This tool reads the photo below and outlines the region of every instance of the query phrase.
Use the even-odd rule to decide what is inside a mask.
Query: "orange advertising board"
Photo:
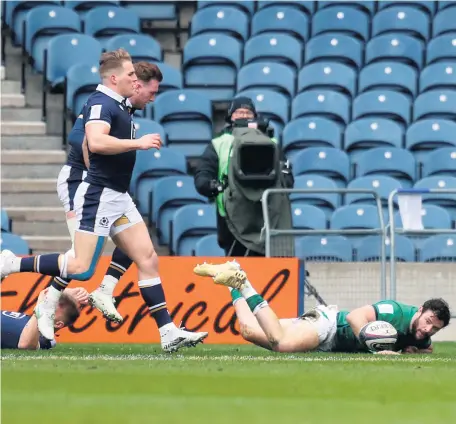
[[[231,302],[231,297],[226,287],[214,285],[211,279],[196,276],[193,272],[195,265],[204,261],[211,262],[215,258],[171,257],[160,257],[160,273],[165,291],[168,308],[176,325],[181,324],[191,331],[209,331],[207,343],[224,344],[238,344],[244,342],[238,332],[239,328]],[[124,318],[124,322],[120,324],[107,322],[98,311],[89,306],[84,307],[79,318],[73,326],[59,331],[57,342],[86,343],[159,343],[159,336],[155,322],[149,315],[137,286],[137,270],[133,264],[120,281],[115,290],[116,303],[119,311]],[[298,312],[298,261],[294,258],[244,258],[238,259],[256,290],[268,301],[279,317],[295,317]],[[39,293],[49,285],[52,279],[38,274],[30,273],[12,274],[2,282],[1,289],[2,310],[32,313]],[[90,292],[99,285],[110,262],[110,257],[102,257],[99,263],[94,277],[86,282],[73,281],[69,287],[83,286]]]

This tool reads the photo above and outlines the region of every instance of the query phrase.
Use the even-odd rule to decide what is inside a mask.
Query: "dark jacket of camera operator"
[[[223,202],[223,192],[227,185],[227,172],[231,147],[234,138],[232,134],[233,126],[233,122],[240,119],[244,119],[249,120],[257,118],[256,109],[251,99],[246,97],[238,97],[233,100],[228,111],[226,119],[227,125],[220,134],[217,135],[207,147],[200,159],[195,175],[195,186],[197,191],[202,195],[211,199],[216,199],[217,207],[218,243],[224,249],[227,255],[236,256],[245,256],[247,250],[241,243],[237,242],[227,227]],[[287,187],[292,189],[294,182],[291,167],[288,161],[282,161],[282,169]],[[253,251],[249,255],[256,255]]]

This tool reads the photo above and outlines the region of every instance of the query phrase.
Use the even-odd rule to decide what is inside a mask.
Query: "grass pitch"
[[[368,355],[322,354],[279,355],[251,346],[199,346],[174,355],[163,355],[157,345],[59,345],[56,350],[32,352],[2,351],[2,424],[46,423],[81,424],[196,423],[200,424],[269,423],[289,424],[308,423],[328,424],[343,423],[439,424],[456,422],[456,343],[437,343],[434,354],[426,356],[404,355],[400,357],[387,357]]]

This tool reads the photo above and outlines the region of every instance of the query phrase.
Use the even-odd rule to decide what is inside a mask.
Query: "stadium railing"
[[[345,236],[349,238],[375,235],[379,236],[379,258],[358,262],[356,248],[354,250],[351,261],[342,261],[328,257],[309,258],[300,260],[302,280],[299,282],[300,312],[306,311],[317,304],[336,304],[339,308],[346,310],[387,298],[386,265],[386,230],[382,202],[378,194],[374,190],[352,189],[267,189],[264,194],[262,200],[262,207],[265,225],[263,231],[266,249],[266,257],[280,257],[295,256],[295,252],[290,253],[290,245],[295,245],[299,236]],[[271,196],[279,194],[286,194],[290,195],[295,193],[310,194],[335,193],[340,195],[355,194],[370,194],[375,201],[378,217],[379,227],[372,229],[282,229],[278,230],[271,228],[268,204]]]

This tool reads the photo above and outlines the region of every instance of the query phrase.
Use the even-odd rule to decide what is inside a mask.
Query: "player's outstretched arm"
[[[141,149],[140,139],[136,140],[128,139],[119,139],[109,135],[110,126],[101,122],[97,123],[88,121],[85,128],[88,146],[92,153],[108,155],[114,155]]]
[[[404,354],[432,354],[433,352],[433,347],[431,344],[429,347],[424,349],[420,349],[415,346],[409,346],[403,349],[402,352]]]
[[[356,337],[358,337],[361,330],[365,325],[376,320],[376,315],[374,307],[371,305],[367,305],[362,307],[355,309],[348,314],[346,318],[347,321],[351,327],[353,332]]]

